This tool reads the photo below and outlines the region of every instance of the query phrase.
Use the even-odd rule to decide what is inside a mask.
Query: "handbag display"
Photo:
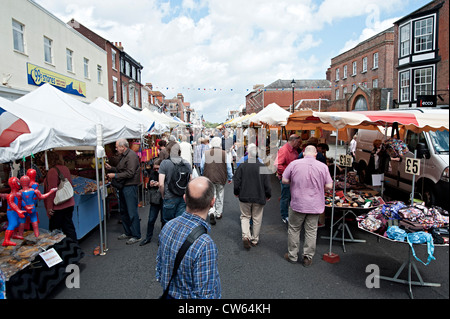
[[[54,201],[53,201],[55,205],[59,205],[67,201],[73,197],[74,193],[73,188],[69,180],[66,178],[64,176],[56,166],[55,165],[55,169],[56,169],[58,173],[58,177],[60,181],[58,187],[58,189],[55,196]]]

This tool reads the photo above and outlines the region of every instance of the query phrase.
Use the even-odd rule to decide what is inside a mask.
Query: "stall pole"
[[[410,198],[411,205],[413,205],[414,201],[414,196],[415,182],[415,178],[416,174],[413,174],[412,181],[412,188]],[[415,149],[414,152],[414,158],[416,161],[417,157],[417,149]]]
[[[102,125],[97,123],[96,127],[97,141],[97,146],[95,150],[95,169],[96,173],[97,193],[98,212],[99,216],[99,221],[100,243],[100,255],[105,255],[104,248],[103,236],[102,214],[103,212],[101,208],[101,198],[102,194],[99,183],[99,173],[98,169],[100,168],[98,166],[99,154],[102,159],[104,156],[103,142]],[[105,209],[105,205],[103,205],[103,209]],[[103,183],[102,188],[104,185],[104,178]],[[102,163],[102,167],[104,167],[103,165]]]
[[[103,156],[102,158],[101,166],[102,170],[102,192],[103,208],[104,228],[104,250],[108,252],[107,241],[106,221],[107,218],[105,217],[107,216],[106,211],[106,201],[107,191],[105,175],[105,159]]]
[[[336,131],[335,156],[334,167],[333,188],[333,193],[332,208],[331,219],[330,238],[329,253],[325,253],[323,256],[323,260],[329,263],[336,263],[340,261],[340,259],[339,255],[332,253],[333,230],[334,216],[335,205],[334,201],[335,195],[335,189],[336,171],[337,167],[336,166],[337,155],[338,139],[339,131],[337,128]]]
[[[100,242],[100,255],[105,255],[104,249],[103,234],[102,215],[101,204],[101,200],[100,195],[101,197],[101,192],[99,187],[97,187],[97,200],[98,204],[99,222]],[[96,178],[97,186],[99,185],[99,181],[98,164],[98,159],[97,152],[95,152],[95,162]]]

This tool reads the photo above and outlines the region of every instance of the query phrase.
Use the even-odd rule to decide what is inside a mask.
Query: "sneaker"
[[[215,225],[216,223],[215,215],[213,214],[209,214],[210,219],[210,223],[211,225]]]
[[[125,235],[127,234],[122,234],[116,239],[121,240],[129,239],[132,237],[130,236]]]
[[[142,240],[140,244],[140,246],[143,246],[151,242],[151,239],[144,239],[146,240]]]
[[[304,256],[303,259],[303,266],[306,267],[310,267],[312,263],[312,259],[307,258],[309,257]]]
[[[135,244],[136,243],[142,240],[140,239],[142,238],[138,238],[132,237],[131,238],[127,240],[126,244],[129,245]]]

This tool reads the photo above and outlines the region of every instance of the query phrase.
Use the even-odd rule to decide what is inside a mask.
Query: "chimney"
[[[177,99],[180,99],[183,103],[184,101],[184,97],[182,93],[178,93],[177,95]]]
[[[146,85],[150,90],[154,90],[153,89],[152,83],[146,83]]]

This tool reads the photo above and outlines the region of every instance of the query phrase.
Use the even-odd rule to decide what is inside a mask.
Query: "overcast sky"
[[[209,122],[225,122],[228,110],[235,110],[245,103],[245,97],[256,83],[267,85],[279,79],[323,79],[333,57],[351,48],[360,42],[392,26],[393,22],[430,2],[422,0],[255,0],[135,0],[131,1],[117,0],[34,0],[66,23],[73,18],[111,42],[122,42],[126,52],[143,65],[142,84],[151,83],[169,99],[181,92],[194,109]]]

